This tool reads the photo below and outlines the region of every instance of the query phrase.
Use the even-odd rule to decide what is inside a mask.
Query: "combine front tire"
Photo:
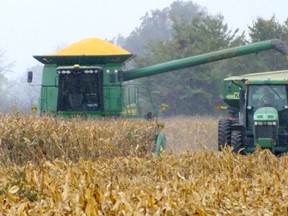
[[[220,152],[225,145],[226,143],[229,147],[231,144],[231,128],[232,120],[228,119],[220,119],[218,123],[218,149]]]

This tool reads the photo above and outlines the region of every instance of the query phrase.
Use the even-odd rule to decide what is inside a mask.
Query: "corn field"
[[[106,120],[59,119],[48,117],[22,116],[18,114],[0,116],[1,148],[0,179],[0,215],[7,215],[287,215],[288,211],[288,172],[286,168],[288,164],[288,156],[276,157],[268,151],[258,149],[255,153],[245,156],[235,154],[228,148],[221,152],[216,152],[217,130],[217,119],[210,117],[182,117],[163,119],[168,147],[158,158],[152,155],[154,144],[153,139],[156,132],[156,123],[142,120],[112,119]]]

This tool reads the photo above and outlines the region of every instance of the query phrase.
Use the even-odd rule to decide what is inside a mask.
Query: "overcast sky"
[[[0,38],[0,50],[5,53],[5,62],[15,62],[15,66],[9,76],[13,78],[13,74],[21,74],[26,73],[28,68],[41,63],[34,60],[33,55],[40,55],[51,54],[59,48],[89,37],[96,37],[104,39],[111,39],[119,34],[127,36],[137,27],[141,25],[141,19],[147,11],[168,7],[174,0],[67,0],[0,0],[0,21],[1,25]],[[255,21],[257,17],[267,18],[268,19],[275,15],[277,20],[282,23],[288,18],[288,0],[193,0],[194,3],[206,8],[209,14],[214,15],[221,13],[230,29],[240,28],[240,30],[247,30],[247,26],[252,25],[252,21]]]

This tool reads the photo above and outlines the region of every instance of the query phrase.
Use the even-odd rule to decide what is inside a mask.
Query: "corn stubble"
[[[0,172],[1,176],[0,191],[0,215],[7,215],[286,215],[288,210],[287,198],[288,172],[286,168],[288,164],[288,156],[276,157],[268,151],[259,150],[253,154],[245,156],[234,154],[229,148],[219,152],[207,148],[189,149],[185,143],[182,151],[172,155],[169,151],[162,152],[161,157],[153,157],[151,153],[151,140],[155,126],[153,122],[146,122],[139,120],[126,120],[120,119],[84,121],[76,118],[70,121],[48,117],[37,118],[37,117],[12,115],[14,116],[1,116],[1,154]],[[190,125],[200,124],[204,130],[206,121],[208,132],[216,119],[199,118],[190,118]],[[173,128],[173,119],[166,119],[165,133]],[[190,127],[185,123],[180,129],[175,118],[175,133],[184,127]],[[168,145],[171,145],[167,134]],[[199,134],[195,132],[194,137]]]

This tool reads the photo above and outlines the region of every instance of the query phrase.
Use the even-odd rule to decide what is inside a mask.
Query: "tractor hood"
[[[275,149],[277,141],[277,136],[279,125],[278,111],[275,108],[271,107],[262,107],[264,108],[259,108],[254,114],[254,127],[253,131],[254,135],[254,139],[255,145],[257,144],[263,149],[269,149],[273,152],[275,152]]]
[[[271,107],[263,107],[256,110],[256,112],[254,114],[254,122],[276,122],[278,125],[278,112],[275,108]]]

